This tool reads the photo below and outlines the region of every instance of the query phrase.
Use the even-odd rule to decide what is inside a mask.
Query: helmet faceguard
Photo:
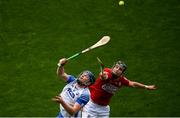
[[[95,82],[95,78],[94,74],[90,71],[86,70],[86,71],[81,72],[78,77],[77,80],[77,81],[79,85],[88,86],[94,83]],[[88,80],[83,82],[80,80],[80,78],[83,74],[87,74],[88,76]]]

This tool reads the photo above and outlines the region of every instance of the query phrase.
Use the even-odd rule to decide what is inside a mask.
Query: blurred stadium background
[[[122,88],[113,98],[111,104],[111,116],[121,117],[148,116],[152,117],[169,116],[180,116],[180,91],[180,66],[180,39],[180,4],[179,0],[125,0],[125,6],[118,6],[118,0],[27,0],[0,0],[0,116],[15,116],[19,117],[24,116],[37,116],[55,117],[59,111],[58,104],[51,101],[51,98],[59,93],[65,84],[56,77],[56,69],[58,60],[63,57],[68,57],[75,53],[90,46],[99,40],[103,35],[107,35],[111,36],[111,40],[109,44],[101,48],[93,50],[87,54],[82,55],[68,63],[65,68],[67,72],[74,75],[78,75],[83,69],[88,69],[94,72],[97,76],[99,72],[99,66],[96,60],[96,56],[100,57],[107,67],[111,67],[114,62],[120,59],[126,62],[128,66],[126,75],[129,79],[148,84],[155,84],[159,88],[155,91],[147,91],[142,89]]]

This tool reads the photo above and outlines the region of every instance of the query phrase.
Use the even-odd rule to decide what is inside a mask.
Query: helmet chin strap
[[[77,78],[77,83],[81,86],[86,86],[78,79]]]
[[[120,76],[118,76],[112,72],[112,79],[116,79]]]
[[[81,86],[89,86],[83,83],[78,79],[77,78],[77,83]]]
[[[123,73],[122,72],[119,76],[112,72],[111,75],[112,73],[112,79],[116,79],[120,77]]]

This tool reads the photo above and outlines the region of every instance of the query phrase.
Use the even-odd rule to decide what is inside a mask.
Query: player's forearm
[[[61,101],[61,104],[64,108],[70,115],[74,115],[75,113],[74,109],[72,109],[74,108],[68,105],[63,101]]]
[[[60,76],[64,76],[62,75],[66,72],[64,72],[64,67],[62,66],[58,66],[57,71],[57,75]]]
[[[65,73],[64,68],[63,66],[59,66],[57,69],[57,73],[58,77],[62,78],[64,81],[68,81],[67,80],[68,75]]]
[[[141,84],[143,83],[136,82],[132,82],[131,86],[133,87],[146,88],[147,88],[147,85]]]
[[[154,85],[146,85],[136,82],[134,82],[130,81],[129,84],[129,86],[133,87],[137,87],[144,88],[148,90],[154,90],[158,88]]]

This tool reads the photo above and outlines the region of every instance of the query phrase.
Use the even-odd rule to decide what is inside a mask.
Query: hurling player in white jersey
[[[88,88],[88,86],[94,83],[95,82],[95,78],[92,72],[88,71],[84,71],[79,74],[78,78],[73,77],[75,76],[69,75],[64,71],[64,66],[67,62],[67,59],[65,58],[63,58],[59,60],[59,62],[60,66],[58,66],[57,71],[57,75],[63,79],[67,84],[66,85],[63,89],[61,93],[57,96],[55,96],[52,100],[60,104],[60,111],[58,115],[58,117],[62,118],[65,117],[81,117],[81,115],[82,107],[87,104],[90,99],[90,92]]]

